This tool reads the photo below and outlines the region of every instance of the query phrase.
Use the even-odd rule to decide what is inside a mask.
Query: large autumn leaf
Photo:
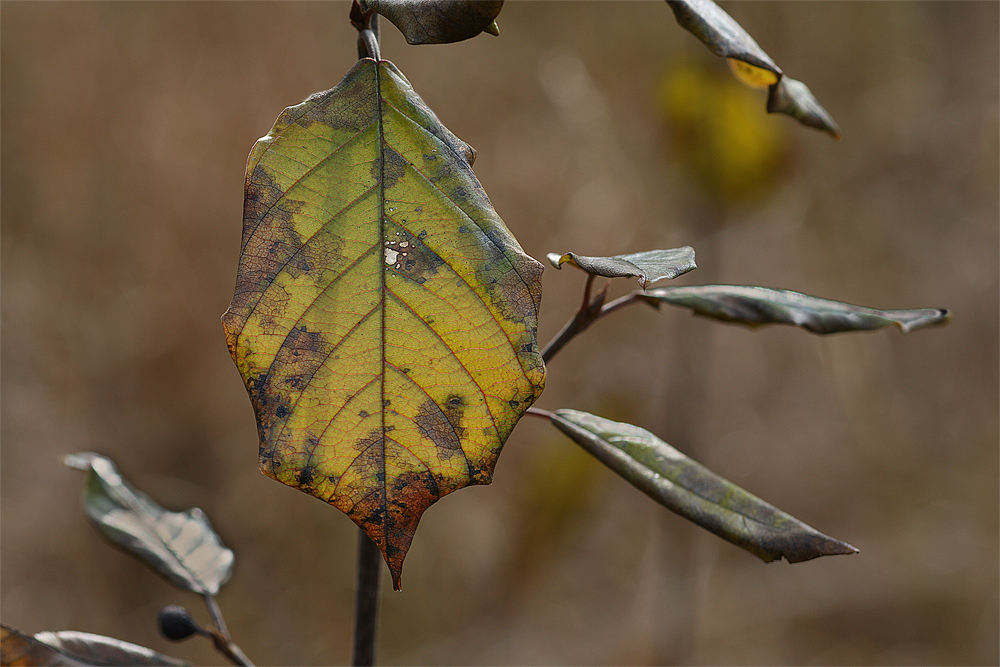
[[[522,414],[541,392],[546,375],[535,338],[542,265],[524,254],[493,208],[471,169],[474,151],[443,126],[392,62],[360,59],[339,85],[283,112],[269,134],[256,143],[248,161],[242,250],[234,299],[223,318],[229,347],[255,407],[260,440],[260,465],[265,474],[329,502],[350,516],[382,550],[398,590],[402,562],[422,512],[440,497],[466,485],[489,483],[500,448]]]

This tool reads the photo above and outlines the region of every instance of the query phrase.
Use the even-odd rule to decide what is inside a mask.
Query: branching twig
[[[596,295],[591,298],[591,289],[594,277],[592,273],[588,278],[585,288],[583,302],[578,310],[559,332],[542,350],[542,358],[546,363],[567,343],[574,337],[583,331],[600,318],[621,308],[640,301],[642,292],[637,290],[609,303],[605,304],[610,281],[606,282]]]
[[[213,595],[205,592],[204,597],[214,626],[209,629],[209,634],[216,648],[220,652],[236,665],[243,667],[254,667],[254,665],[236,644],[231,639],[220,609]]]

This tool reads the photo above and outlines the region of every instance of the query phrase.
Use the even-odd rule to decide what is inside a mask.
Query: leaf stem
[[[368,57],[380,61],[378,14],[373,10],[368,8],[364,1],[354,0],[350,13],[350,20],[359,32],[358,39],[358,55],[359,59]]]
[[[236,665],[243,667],[254,667],[254,665],[242,651],[239,646],[234,643],[231,638],[219,607],[214,596],[208,593],[203,594],[214,626],[208,630],[216,649]]]
[[[588,278],[584,292],[584,300],[579,309],[557,334],[543,349],[541,354],[543,359],[546,363],[574,337],[588,328],[594,322],[604,316],[641,300],[642,291],[638,290],[605,304],[610,281],[605,282],[604,286],[591,298],[591,288],[594,277],[592,273]]]
[[[377,546],[364,531],[359,529],[356,588],[354,640],[352,662],[355,667],[371,667],[374,663],[375,642],[379,596],[380,552]]]
[[[553,417],[553,413],[549,411],[539,408],[533,407],[529,407],[525,414],[531,415],[542,419],[549,420]]]

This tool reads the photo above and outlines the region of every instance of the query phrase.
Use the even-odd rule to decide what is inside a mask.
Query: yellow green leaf
[[[543,390],[545,372],[535,336],[542,266],[523,252],[494,210],[470,167],[476,153],[442,125],[392,62],[361,59],[338,86],[285,110],[269,134],[256,143],[248,161],[242,249],[235,296],[223,319],[229,348],[254,404],[260,438],[260,465],[265,474],[335,505],[359,525],[382,550],[398,589],[402,563],[422,512],[440,497],[469,484],[489,484],[499,451],[518,419]]]

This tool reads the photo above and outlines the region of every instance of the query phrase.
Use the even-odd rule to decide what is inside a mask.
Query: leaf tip
[[[561,255],[557,253],[547,253],[546,257],[552,265],[557,269],[561,270],[561,265],[564,261],[568,261],[567,255]]]
[[[903,333],[908,333],[915,330],[931,326],[935,326],[947,324],[951,319],[951,314],[949,310],[938,308],[931,308],[916,311],[916,316],[908,318],[902,318],[895,321]]]
[[[790,563],[803,562],[824,556],[843,555],[851,555],[859,553],[859,549],[848,543],[818,533],[810,540],[806,540],[796,548],[784,551],[781,555]]]
[[[81,452],[64,456],[63,463],[68,467],[84,471],[89,471],[92,467],[92,462],[97,455],[91,452]]]

